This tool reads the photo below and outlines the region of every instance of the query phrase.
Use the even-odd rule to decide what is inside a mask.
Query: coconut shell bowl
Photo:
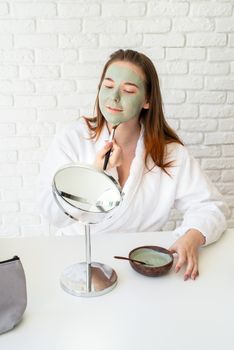
[[[168,250],[162,247],[156,246],[142,246],[134,249],[129,252],[129,259],[132,259],[144,262],[142,263],[133,261],[129,261],[132,268],[139,273],[146,276],[153,277],[160,276],[168,273],[172,266],[174,261],[173,254]]]

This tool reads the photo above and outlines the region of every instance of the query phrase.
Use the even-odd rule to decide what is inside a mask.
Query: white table
[[[163,277],[151,278],[140,275],[131,268],[128,262],[113,259],[114,255],[127,255],[130,250],[138,246],[152,244],[169,247],[174,239],[170,232],[99,235],[92,238],[92,251],[93,261],[98,261],[111,265],[118,273],[118,286],[108,294],[93,298],[79,298],[66,293],[59,287],[59,277],[62,270],[69,265],[84,259],[84,237],[49,237],[0,239],[0,261],[16,254],[20,257],[26,273],[28,294],[28,306],[22,322],[12,331],[0,336],[0,350],[119,350],[165,350],[169,349],[184,350],[233,350],[234,343],[234,230],[227,230],[224,235],[217,243],[201,249],[200,258],[200,277],[195,281],[183,281],[183,273],[175,274],[173,270]]]

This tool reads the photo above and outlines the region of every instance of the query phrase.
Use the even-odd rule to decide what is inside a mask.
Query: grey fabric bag
[[[19,257],[16,256],[11,259],[0,262],[0,334],[8,331],[15,327],[20,321],[23,315],[26,308],[27,303],[26,282],[24,270]]]

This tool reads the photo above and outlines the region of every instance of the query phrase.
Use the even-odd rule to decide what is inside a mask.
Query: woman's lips
[[[106,106],[106,107],[110,112],[115,113],[122,112],[122,110],[121,109],[113,108],[109,106]]]

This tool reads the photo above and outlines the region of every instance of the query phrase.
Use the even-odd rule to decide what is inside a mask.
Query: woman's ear
[[[149,109],[149,102],[145,102],[144,106],[143,104],[143,109]]]

